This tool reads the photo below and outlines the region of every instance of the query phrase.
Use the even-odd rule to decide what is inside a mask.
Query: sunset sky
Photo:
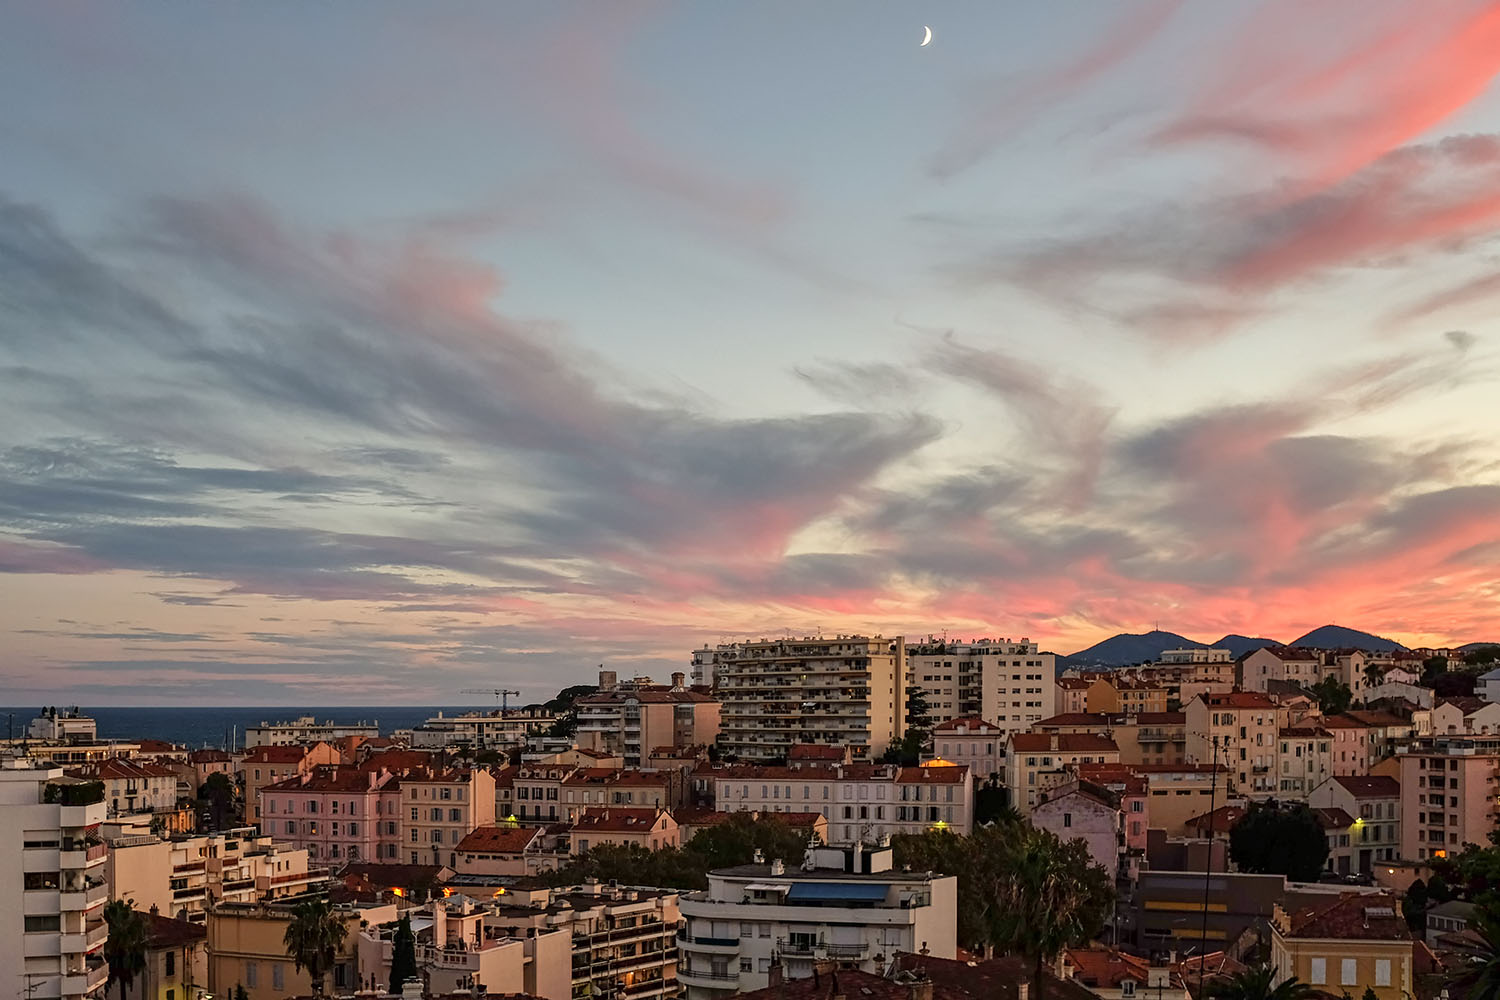
[[[1156,625],[1208,641],[1230,631],[1286,639],[1331,621],[1417,644],[1500,639],[1500,2],[872,2],[120,5],[16,2],[0,35],[0,595],[0,670],[12,704],[432,704],[505,681],[535,699],[608,667],[663,678],[705,642],[815,631],[1030,637],[1060,653]]]

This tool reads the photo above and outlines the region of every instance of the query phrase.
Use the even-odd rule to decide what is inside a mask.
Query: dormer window
[[[1126,980],[1121,983],[1121,997],[1133,997],[1136,992],[1136,983],[1132,980]]]

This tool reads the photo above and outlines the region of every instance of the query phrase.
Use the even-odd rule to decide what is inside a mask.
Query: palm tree
[[[1474,956],[1475,967],[1460,980],[1468,986],[1467,997],[1471,1000],[1500,1000],[1500,918],[1482,908],[1470,926],[1478,933],[1483,943]]]
[[[298,903],[282,940],[297,970],[307,969],[315,996],[322,996],[324,989],[324,979],[348,933],[347,922],[323,899],[314,899]]]
[[[1380,685],[1383,675],[1380,666],[1377,662],[1371,661],[1365,665],[1364,672],[1364,676],[1368,687],[1374,687]]]
[[[145,970],[149,929],[143,915],[133,909],[130,902],[116,899],[106,904],[102,914],[108,928],[108,935],[102,951],[110,969],[108,982],[119,982],[121,1000],[125,1000],[126,993],[133,983],[134,978]]]
[[[1275,984],[1275,969],[1267,963],[1249,968],[1226,979],[1210,984],[1206,992],[1210,1000],[1307,1000],[1315,991],[1310,985],[1303,983],[1293,976]]]

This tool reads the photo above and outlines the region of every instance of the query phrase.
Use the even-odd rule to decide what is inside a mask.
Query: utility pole
[[[1209,814],[1209,837],[1205,857],[1205,873],[1203,911],[1201,920],[1200,941],[1198,996],[1203,998],[1203,981],[1207,950],[1207,929],[1209,906],[1215,822],[1213,815],[1217,780],[1217,762],[1218,740],[1216,735],[1212,735],[1211,790]]]

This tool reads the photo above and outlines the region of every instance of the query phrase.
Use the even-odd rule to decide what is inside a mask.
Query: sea
[[[382,735],[413,727],[442,712],[447,715],[487,710],[485,706],[428,706],[254,707],[236,706],[214,707],[96,707],[78,706],[79,713],[96,719],[99,739],[133,740],[150,737],[195,749],[207,747],[227,748],[231,742],[243,747],[245,727],[294,719],[300,716],[312,716],[317,720],[345,724],[362,722],[378,724]],[[22,736],[30,720],[40,715],[41,707],[0,708],[0,716],[6,716],[6,736]]]

